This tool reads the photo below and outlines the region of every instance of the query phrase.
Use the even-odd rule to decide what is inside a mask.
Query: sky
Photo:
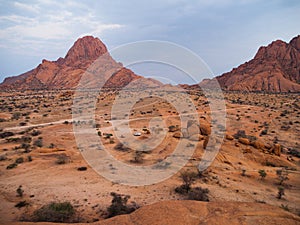
[[[253,57],[260,46],[264,46],[275,40],[280,39],[288,42],[295,36],[300,35],[300,0],[294,0],[160,0],[153,0],[149,1],[139,0],[97,0],[74,1],[68,0],[0,0],[0,81],[9,76],[18,75],[34,68],[44,59],[53,60],[65,56],[68,50],[77,39],[86,35],[92,35],[101,39],[106,45],[109,50],[128,43],[146,40],[155,40],[172,42],[190,50],[199,56],[208,66],[215,75],[219,75],[249,60]],[[148,73],[152,76],[163,70],[168,72],[168,69],[153,65],[131,67],[136,73],[144,75]],[[175,82],[182,83],[190,83],[183,77],[180,81],[180,74]],[[175,73],[171,68],[170,73]]]

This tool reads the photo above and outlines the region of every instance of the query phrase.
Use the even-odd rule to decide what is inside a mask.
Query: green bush
[[[43,146],[43,142],[42,138],[38,138],[38,139],[34,141],[33,145],[38,147],[42,147]]]
[[[6,168],[7,169],[12,169],[16,167],[17,167],[18,164],[16,163],[11,163],[13,164],[9,164]]]
[[[34,212],[33,217],[33,221],[38,222],[71,222],[71,217],[75,215],[75,210],[71,203],[70,202],[66,202],[58,203],[53,202],[51,203],[43,206],[35,211]]]
[[[209,197],[208,196],[209,190],[207,188],[195,187],[197,188],[192,188],[188,193],[188,200],[204,201],[208,202],[209,201]]]
[[[266,170],[259,170],[258,172],[261,177],[261,179],[264,179],[267,175],[268,174],[264,171]]]

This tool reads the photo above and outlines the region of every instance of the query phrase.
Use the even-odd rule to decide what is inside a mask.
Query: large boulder
[[[250,143],[249,139],[245,138],[239,138],[238,141],[243,144],[246,145],[250,145]]]
[[[178,131],[174,133],[173,136],[174,138],[178,138],[178,139],[183,137],[182,133],[179,131]]]
[[[256,141],[251,142],[251,144],[254,148],[262,150],[265,149],[265,143],[263,141],[259,140],[254,140]]]
[[[211,134],[211,129],[210,124],[201,122],[200,125],[200,133],[203,135],[207,136]]]
[[[226,134],[226,137],[224,137],[228,140],[234,140],[234,137],[232,135]]]

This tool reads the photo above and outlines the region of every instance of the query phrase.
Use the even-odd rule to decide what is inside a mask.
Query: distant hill
[[[105,45],[97,38],[90,36],[84,36],[86,37],[79,38],[70,49],[64,58],[60,58],[55,61],[42,60],[42,63],[32,70],[18,76],[10,77],[6,78],[0,86],[0,89],[5,90],[15,90],[38,89],[71,89],[77,86],[83,74],[89,69],[88,73],[94,75],[91,77],[91,82],[95,82],[101,80],[104,76],[108,79],[104,86],[110,88],[121,88],[133,81],[142,78],[142,77],[135,74],[129,69],[123,67],[121,63],[117,63],[109,54]],[[99,69],[102,65],[93,65],[98,58],[105,55],[106,61],[105,61],[109,66],[105,75],[98,72],[102,72],[106,69]],[[143,83],[147,83],[150,85],[160,85],[161,83],[152,79],[143,79]],[[113,72],[109,74],[111,68],[118,68],[117,72]],[[89,68],[93,66],[93,71]]]
[[[300,92],[300,35],[292,39],[289,43],[278,40],[273,42],[266,47],[260,47],[254,58],[229,72],[215,78],[219,81],[221,87],[223,90],[238,91],[252,91],[275,92]],[[201,85],[210,85],[210,80],[206,80],[202,81]]]

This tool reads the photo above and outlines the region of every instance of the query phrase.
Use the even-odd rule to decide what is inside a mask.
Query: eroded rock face
[[[300,92],[300,35],[291,40],[289,44],[279,40],[273,42],[265,47],[260,47],[257,53],[253,59],[243,64],[229,72],[217,77],[221,87],[225,90],[252,91],[277,92]],[[209,80],[205,80],[202,85],[209,85]]]
[[[98,81],[98,87],[117,88],[121,88],[129,84],[130,82],[141,79],[143,84],[159,86],[162,83],[150,79],[146,79],[133,73],[132,71],[122,66],[122,64],[116,62],[109,54],[105,45],[97,38],[89,36],[78,39],[70,49],[64,58],[60,58],[55,61],[42,60],[42,63],[32,70],[18,76],[6,78],[2,84],[0,84],[0,89],[5,90],[45,89],[69,89],[76,88],[83,74],[87,74],[94,84]],[[107,79],[107,82],[102,82]],[[98,59],[101,57],[102,61]]]
[[[163,202],[159,202],[152,205],[145,206],[132,213],[133,214],[119,216],[106,220],[95,223],[99,225],[122,224],[141,224],[141,220],[143,225],[162,224],[166,225],[170,224],[184,225],[213,224],[227,225],[240,224],[260,224],[264,225],[275,224],[298,224],[300,221],[299,217],[278,207],[270,206],[266,204],[252,203],[224,202],[210,202],[188,201],[167,201]]]
[[[74,66],[72,65],[77,64],[84,61],[95,60],[100,56],[106,53],[107,53],[107,49],[105,45],[97,38],[95,38],[91,36],[85,36],[87,37],[79,38],[70,49],[64,59],[64,64],[67,65]]]
[[[281,150],[282,148],[280,144],[275,144],[272,149],[272,153],[273,153],[278,156],[282,155],[281,154]]]

